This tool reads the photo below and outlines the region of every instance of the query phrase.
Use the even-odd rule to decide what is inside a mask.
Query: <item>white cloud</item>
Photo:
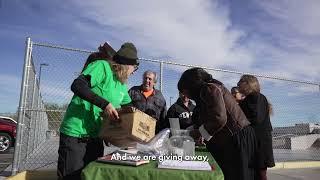
[[[113,39],[117,43],[125,41],[133,41],[139,49],[140,56],[149,57],[172,57],[175,62],[200,65],[211,67],[219,67],[230,68],[241,71],[312,81],[319,81],[320,69],[320,58],[320,24],[315,21],[320,14],[315,7],[319,7],[317,1],[310,1],[306,2],[296,1],[255,1],[255,5],[267,14],[267,18],[260,16],[253,16],[257,33],[253,32],[249,36],[245,29],[234,27],[229,15],[231,13],[229,8],[220,4],[216,1],[161,1],[151,2],[146,0],[132,1],[127,0],[120,3],[116,2],[106,2],[96,1],[84,2],[80,5],[76,3],[73,4],[82,12],[82,16],[87,18],[101,26],[98,30],[85,22],[77,23],[78,29],[88,33],[96,31],[100,34],[107,33],[106,39]],[[269,33],[267,38],[260,34]],[[247,38],[247,41],[240,41]]]
[[[145,0],[139,1],[128,1],[104,3],[95,1],[88,1],[81,4],[80,11],[87,17],[105,27],[113,27],[112,36],[116,39],[123,41],[132,41],[138,46],[140,53],[148,57],[158,57],[169,56],[179,62],[217,67],[223,65],[231,65],[240,60],[245,64],[249,64],[253,59],[251,53],[237,43],[240,38],[246,34],[243,31],[232,28],[229,18],[229,13],[228,8],[220,5],[215,1],[214,2],[202,0],[192,1],[165,1],[149,1]],[[88,26],[84,23],[83,26]]]
[[[289,1],[285,0],[271,0],[269,1],[255,1],[258,6],[268,15],[268,19],[261,19],[261,17],[257,17],[255,21],[256,23],[257,29],[260,33],[269,34],[264,39],[271,38],[273,39],[270,41],[264,41],[263,37],[257,41],[254,40],[250,42],[250,48],[258,55],[260,54],[268,56],[262,59],[261,63],[266,59],[273,65],[268,68],[262,68],[263,71],[267,71],[273,74],[287,77],[288,78],[300,79],[310,81],[320,81],[319,77],[320,75],[320,25],[318,21],[320,17],[320,11],[317,10],[320,5],[320,1],[315,0],[305,1],[293,0]]]
[[[217,1],[195,0],[184,1],[180,0],[176,1],[165,0],[161,1],[149,1],[145,0],[135,1],[125,0],[120,2],[112,1],[83,1],[80,5],[79,1],[67,2],[62,5],[58,3],[53,6],[60,12],[51,11],[47,14],[36,13],[26,6],[19,10],[25,12],[29,12],[27,18],[32,22],[30,26],[17,23],[1,24],[4,30],[0,30],[6,35],[14,35],[20,37],[27,33],[31,32],[32,37],[42,38],[41,41],[56,43],[58,39],[61,45],[72,44],[74,48],[89,47],[95,47],[103,41],[109,40],[117,49],[123,41],[133,41],[139,49],[139,56],[149,58],[170,57],[179,63],[200,65],[217,68],[221,67],[230,68],[241,71],[313,81],[319,81],[320,69],[320,25],[317,21],[320,13],[317,9],[319,2],[315,0],[306,2],[297,0],[285,1],[286,0],[255,1],[255,5],[268,15],[267,18],[254,14],[250,17],[244,16],[242,17],[255,19],[253,26],[255,31],[249,31],[233,26],[234,22],[230,18],[230,10],[228,6],[221,5]],[[239,75],[214,73],[215,77],[224,81],[225,77],[230,78],[225,83],[231,86],[237,82]],[[52,96],[57,97],[70,96],[70,91],[61,89],[52,90],[53,87],[44,87]],[[35,25],[39,19],[31,16],[41,17],[46,20],[44,24]],[[9,87],[9,80],[0,81],[1,87]],[[20,79],[16,89],[20,91]],[[58,34],[52,32],[58,27]],[[18,99],[17,92],[14,99]]]
[[[288,28],[294,28],[290,31],[301,33],[303,35],[308,35],[312,36],[316,35],[320,35],[320,25],[318,22],[320,15],[319,9],[320,5],[320,1],[316,0],[300,1],[302,0],[289,0],[291,1],[283,0],[270,0],[268,1],[257,1],[258,4],[264,9],[272,16],[280,20],[283,23],[278,23],[278,26],[285,26]]]

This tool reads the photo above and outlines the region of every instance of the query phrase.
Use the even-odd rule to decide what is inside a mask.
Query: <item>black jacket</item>
[[[248,95],[247,95],[245,99],[241,101],[239,105],[252,125],[255,129],[259,130],[259,132],[264,131],[262,132],[268,131],[272,131],[272,126],[270,121],[269,110],[269,104],[266,98],[263,94],[259,93],[252,93]]]
[[[258,167],[261,168],[271,167],[275,166],[272,145],[272,136],[271,132],[272,130],[272,126],[270,121],[269,108],[269,104],[266,98],[263,94],[259,93],[252,93],[247,95],[245,99],[239,103],[241,108],[250,122],[252,127],[254,128],[257,139],[258,151]]]
[[[141,86],[134,86],[129,90],[129,94],[132,100],[132,105],[138,109],[142,111],[151,116],[157,120],[156,127],[156,133],[165,128],[166,126],[166,112],[167,114],[166,102],[160,90],[154,89],[153,94],[151,95],[147,98],[143,95]]]
[[[187,108],[186,106],[185,106],[180,98],[178,98],[178,99],[169,109],[167,113],[167,120],[168,122],[168,118],[179,118],[180,127],[181,129],[185,129],[190,126],[193,125],[192,118],[192,114],[195,107],[195,106],[190,100]]]

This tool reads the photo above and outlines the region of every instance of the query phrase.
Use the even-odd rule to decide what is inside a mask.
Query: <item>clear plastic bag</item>
[[[142,144],[138,143],[137,146],[137,150],[141,152],[146,153],[150,155],[156,156],[165,155],[169,153],[169,141],[170,129],[166,128],[158,133],[151,141],[145,144]]]

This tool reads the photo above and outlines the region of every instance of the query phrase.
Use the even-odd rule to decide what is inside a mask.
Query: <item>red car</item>
[[[0,116],[0,152],[4,152],[8,150],[10,147],[14,145],[14,143],[16,136],[16,130],[17,122],[11,118],[7,117]]]

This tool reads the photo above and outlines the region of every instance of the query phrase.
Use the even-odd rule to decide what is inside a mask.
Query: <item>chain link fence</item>
[[[87,57],[92,51],[83,50],[33,42],[28,37],[27,42],[23,78],[21,86],[21,94],[18,115],[18,130],[14,157],[13,170],[13,174],[19,171],[26,170],[32,170],[40,168],[56,168],[58,154],[59,134],[58,130],[67,106],[73,95],[69,87],[73,81],[80,73]],[[288,160],[288,156],[292,160],[320,160],[319,140],[320,136],[319,114],[320,110],[320,84],[312,82],[300,81],[266,75],[252,74],[258,77],[260,82],[262,91],[273,105],[274,114],[272,117],[274,145],[274,150],[276,161]],[[177,84],[182,72],[189,68],[195,66],[191,65],[173,63],[168,60],[159,60],[140,58],[141,61],[138,72],[131,76],[127,86],[141,85],[143,72],[147,70],[155,71],[159,75],[157,86],[162,91],[167,103],[168,108],[177,100],[178,96]],[[209,71],[215,78],[223,82],[229,89],[237,84],[243,72],[239,72],[226,70],[203,67]]]

